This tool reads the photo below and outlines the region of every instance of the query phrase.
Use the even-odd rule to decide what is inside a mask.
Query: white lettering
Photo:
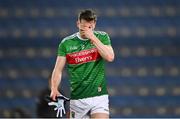
[[[88,61],[92,60],[92,56],[86,56],[88,57],[78,58],[80,57],[75,58],[76,63],[87,61]]]
[[[91,50],[84,51],[73,54],[69,55],[72,57],[74,57],[86,55],[96,52],[96,50],[95,49],[91,49]]]

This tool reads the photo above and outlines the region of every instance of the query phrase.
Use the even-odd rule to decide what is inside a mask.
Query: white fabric
[[[99,96],[87,98],[75,100],[70,100],[70,117],[73,118],[90,118],[90,115],[96,113],[104,113],[109,114],[109,102],[108,95],[101,95],[103,96]]]

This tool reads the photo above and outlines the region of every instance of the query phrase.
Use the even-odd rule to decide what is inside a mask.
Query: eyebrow
[[[82,25],[83,27],[90,27],[86,25]],[[91,26],[91,25],[90,26]]]

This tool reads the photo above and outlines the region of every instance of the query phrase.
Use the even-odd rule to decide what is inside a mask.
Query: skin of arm
[[[99,54],[100,52],[101,57],[102,57],[106,60],[110,62],[112,62],[114,59],[114,52],[112,47],[108,45],[105,45],[95,36],[91,27],[88,27],[84,28],[82,32],[81,31],[82,35],[86,36],[86,38],[90,39],[93,44],[95,45],[98,50]]]
[[[51,92],[50,97],[54,100],[57,100],[55,99],[56,97],[56,96],[60,95],[60,92],[58,91],[58,87],[61,81],[62,76],[62,72],[66,62],[66,58],[62,56],[57,56],[56,63],[54,69],[52,73],[51,82]]]
[[[105,45],[95,36],[91,39],[91,42],[95,45],[98,50],[98,51],[103,58],[108,61],[111,62],[114,60],[114,52],[111,46]]]

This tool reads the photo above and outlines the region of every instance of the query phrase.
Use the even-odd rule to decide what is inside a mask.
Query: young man
[[[70,78],[71,91],[70,112],[70,118],[88,118],[89,116],[92,118],[109,118],[109,104],[108,95],[105,78],[104,60],[111,62],[114,60],[114,52],[111,46],[110,39],[107,33],[99,31],[94,31],[95,26],[97,18],[95,13],[91,10],[85,10],[81,11],[78,17],[77,26],[79,28],[79,32],[76,33],[63,39],[60,44],[58,50],[58,54],[54,70],[53,70],[51,82],[51,92],[50,96],[54,101],[56,96],[60,95],[60,92],[58,91],[58,87],[61,81],[62,73],[65,63],[67,63],[67,67]]]

